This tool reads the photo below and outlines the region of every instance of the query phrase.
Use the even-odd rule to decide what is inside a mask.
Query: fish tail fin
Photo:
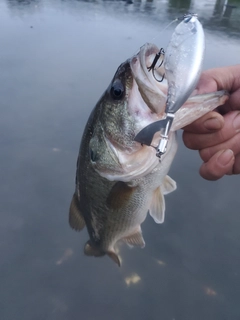
[[[121,263],[120,264],[120,260],[118,256],[115,252],[114,250],[110,250],[106,252],[101,251],[98,247],[94,246],[91,242],[91,240],[89,240],[85,245],[84,249],[84,253],[88,256],[93,256],[98,257],[102,256],[106,254],[120,267]]]

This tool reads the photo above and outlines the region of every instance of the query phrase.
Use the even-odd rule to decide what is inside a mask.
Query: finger
[[[224,123],[224,119],[223,118],[218,112],[213,111],[206,114],[192,123],[187,126],[183,128],[184,131],[189,132],[202,134],[212,132],[218,130],[219,130],[223,127]]]
[[[222,150],[218,152],[211,157],[208,162],[202,164],[200,168],[200,175],[204,178],[208,180],[217,180],[222,177],[226,174],[231,174],[234,163],[234,154],[232,150],[228,149],[226,150]]]
[[[204,71],[203,71],[200,77],[198,84],[196,88],[197,94],[204,94],[216,91],[218,90],[218,84],[215,78],[216,69],[212,69]],[[221,72],[221,70],[219,67],[218,72]]]
[[[183,140],[186,146],[191,149],[198,150],[199,150],[218,145],[230,139],[236,135],[240,130],[240,112],[238,111],[234,111],[230,112],[224,116],[224,124],[221,130],[216,131],[212,133],[201,134],[195,133],[184,132],[183,135]],[[215,150],[219,151],[217,150],[222,150],[227,147],[222,147]]]
[[[224,114],[225,114],[231,110],[240,110],[240,80],[239,82],[239,89],[232,93],[231,94],[229,98],[226,103],[222,106],[218,108],[221,113]]]
[[[209,161],[210,158],[215,154],[221,150],[231,149],[234,153],[234,155],[236,155],[240,153],[240,132],[234,136],[230,139],[224,142],[214,146],[200,150],[200,155],[203,161]]]
[[[224,113],[233,110],[240,110],[240,76],[239,78],[240,71],[240,64],[237,65],[212,69],[204,71],[201,75],[200,79],[196,88],[196,94],[200,94],[207,93],[219,90],[227,90],[230,94],[229,100],[224,104],[225,105],[219,109]]]
[[[196,88],[198,90],[198,94],[205,93],[207,93],[218,90],[226,90],[232,93],[239,89],[240,85],[240,79],[239,75],[240,71],[240,64],[236,65],[218,68],[211,69],[204,71],[201,75],[200,79]]]

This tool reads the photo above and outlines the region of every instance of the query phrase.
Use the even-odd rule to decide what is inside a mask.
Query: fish
[[[134,140],[135,136],[145,127],[164,118],[168,89],[167,78],[160,82],[156,81],[156,77],[162,78],[165,72],[163,64],[152,73],[149,69],[159,51],[158,45],[147,43],[140,48],[139,52],[128,59],[119,66],[110,84],[92,111],[86,124],[81,141],[77,163],[75,189],[69,209],[69,225],[78,232],[86,226],[89,236],[84,248],[84,253],[88,256],[98,257],[108,255],[119,267],[121,263],[116,250],[116,244],[121,240],[130,246],[145,247],[141,226],[148,213],[157,224],[163,223],[165,218],[165,203],[164,196],[176,190],[176,182],[167,174],[177,151],[176,131],[197,119],[225,102],[228,96],[224,90],[211,93],[191,96],[176,113],[169,133],[167,150],[162,156],[160,161],[156,154],[156,148],[160,139],[160,133],[156,132],[153,137],[151,145],[144,145]]]

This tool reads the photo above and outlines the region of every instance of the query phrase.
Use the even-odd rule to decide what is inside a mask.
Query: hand
[[[197,89],[198,94],[211,92],[224,89],[230,93],[230,96],[226,103],[215,111],[209,113],[184,128],[183,136],[183,140],[186,146],[191,149],[198,150],[202,159],[204,162],[200,168],[200,175],[207,180],[216,180],[227,174],[240,174],[240,65],[235,66],[219,68],[208,70],[202,73]]]

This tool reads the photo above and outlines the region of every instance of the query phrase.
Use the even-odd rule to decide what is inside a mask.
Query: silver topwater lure
[[[135,138],[135,140],[143,144],[150,145],[154,135],[157,131],[161,131],[161,138],[156,149],[157,151],[156,155],[160,158],[166,152],[168,140],[168,137],[175,114],[186,101],[192,93],[196,86],[201,73],[205,46],[204,32],[201,24],[198,20],[196,14],[186,14],[181,21],[176,27],[169,43],[164,58],[165,75],[168,83],[168,90],[165,114],[166,115],[164,119],[154,122],[140,131]],[[154,69],[154,66],[149,67]]]

